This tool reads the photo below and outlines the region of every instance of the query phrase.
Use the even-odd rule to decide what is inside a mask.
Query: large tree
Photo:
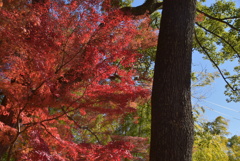
[[[174,161],[176,160],[187,161],[192,159],[193,133],[193,124],[191,100],[191,91],[190,87],[191,83],[191,67],[194,26],[196,7],[196,0],[165,0],[162,2],[158,2],[155,0],[148,0],[142,5],[134,8],[128,7],[122,9],[124,12],[128,11],[132,14],[137,16],[143,14],[146,10],[151,14],[158,8],[162,6],[163,9],[158,42],[156,58],[155,62],[154,75],[152,94],[152,111],[151,130],[150,161],[156,161],[162,160],[167,161]]]
[[[156,59],[155,64],[152,97],[152,115],[151,138],[151,144],[150,161],[157,161],[161,160],[168,161],[172,161],[176,160],[183,161],[190,161],[192,157],[193,131],[193,124],[191,100],[191,92],[190,88],[191,72],[192,46],[195,13],[196,7],[196,0],[165,0],[163,3],[163,9],[158,44]]]
[[[151,14],[158,8],[163,8],[162,18],[160,24],[160,31],[154,73],[155,71],[152,98],[152,121],[151,152],[150,156],[151,160],[191,160],[191,148],[193,140],[193,125],[191,113],[190,92],[191,53],[192,47],[203,54],[211,61],[214,67],[215,66],[226,83],[227,91],[224,93],[230,97],[229,101],[239,101],[239,91],[238,87],[239,77],[239,66],[235,67],[236,74],[230,76],[230,72],[225,72],[218,66],[228,60],[233,60],[239,58],[239,52],[237,49],[239,38],[238,34],[239,30],[239,11],[232,2],[219,1],[209,7],[202,5],[200,0],[198,5],[195,30],[194,34],[195,40],[193,47],[192,42],[194,23],[196,1],[176,1],[166,0],[162,2],[155,0],[146,0],[145,3],[137,7],[126,7],[121,10],[128,11],[132,14],[137,16],[143,14],[147,9],[147,13]],[[220,47],[216,45],[221,45],[221,50],[216,50]]]

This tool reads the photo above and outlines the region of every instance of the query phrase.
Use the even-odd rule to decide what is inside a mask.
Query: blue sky
[[[203,116],[203,118],[209,121],[213,121],[216,117],[221,116],[222,116],[229,120],[229,129],[228,129],[230,133],[229,137],[233,135],[240,135],[240,105],[239,103],[235,103],[233,102],[229,103],[225,100],[228,98],[224,94],[225,87],[225,83],[222,78],[217,78],[210,86],[202,87],[196,90],[201,94],[202,94],[207,98],[197,102],[197,103],[202,106],[207,108],[204,109],[206,110]],[[193,71],[200,71],[206,68],[207,72],[213,72],[218,71],[212,67],[212,65],[209,60],[206,60],[202,59],[202,55],[198,53],[194,52],[193,55]],[[233,67],[237,65],[237,61],[234,62],[227,62],[221,66],[220,65],[221,69],[226,69],[232,71]],[[143,3],[145,1],[143,0],[134,0],[133,5],[133,6],[137,6]],[[216,1],[214,0],[207,0],[206,3],[208,5]],[[240,7],[240,1],[238,0],[232,1],[236,2],[237,6]],[[194,101],[193,104],[195,103]]]

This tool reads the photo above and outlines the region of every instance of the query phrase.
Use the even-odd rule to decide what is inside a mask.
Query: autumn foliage
[[[4,155],[22,160],[42,160],[46,161],[69,160],[119,160],[132,157],[131,150],[135,147],[130,141],[122,140],[113,140],[110,136],[114,129],[114,125],[122,121],[123,116],[136,110],[132,105],[149,95],[149,90],[142,87],[134,78],[139,75],[135,68],[135,63],[141,56],[136,49],[149,47],[148,42],[144,42],[142,38],[145,35],[154,35],[153,31],[143,32],[143,28],[139,28],[140,20],[134,20],[129,16],[122,13],[118,10],[103,10],[101,6],[102,0],[69,1],[46,1],[46,3],[26,4],[8,8],[1,8],[0,13],[0,91],[1,95],[0,118],[0,147],[4,147],[0,151],[0,158]]]

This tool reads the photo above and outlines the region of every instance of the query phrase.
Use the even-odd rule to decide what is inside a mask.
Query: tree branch
[[[196,41],[202,49],[209,59],[218,70],[221,76],[226,83],[232,91],[236,91],[237,90],[233,88],[227,80],[223,74],[221,70],[218,66],[217,64],[211,57],[204,46],[203,47],[199,40],[197,36],[196,32],[194,29],[194,33]]]
[[[236,19],[240,18],[240,16],[232,16],[234,17],[229,17],[221,18],[221,20]]]
[[[136,16],[144,15],[146,13],[151,14],[155,11],[159,9],[162,9],[163,5],[163,2],[157,2],[157,0],[146,0],[142,5],[135,7],[125,7],[121,8],[121,12],[122,11],[127,14],[130,14]]]
[[[214,20],[218,21],[227,25],[231,28],[237,31],[240,31],[240,29],[236,27],[235,27],[229,23],[225,21],[224,20],[224,19],[217,18],[210,15],[198,9],[197,8],[197,12],[201,13],[207,17],[213,20]]]
[[[96,139],[99,144],[101,144],[101,143],[97,135],[90,129],[86,126],[80,126],[72,117],[68,115],[66,111],[62,108],[62,110],[71,121],[73,121],[76,126],[81,129],[84,129],[90,132]]]
[[[58,141],[60,140],[52,134],[43,123],[40,123],[40,125],[44,127],[45,131],[51,136]]]
[[[240,55],[237,50],[233,47],[234,46],[230,44],[227,40],[213,32],[204,27],[198,23],[196,21],[197,26],[198,26],[206,31],[219,38],[222,40],[231,47],[233,51],[237,54],[237,55],[240,60]]]

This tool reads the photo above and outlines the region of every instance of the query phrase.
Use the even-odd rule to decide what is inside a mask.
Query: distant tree
[[[227,131],[228,123],[226,119],[220,116],[213,120],[215,121],[209,122],[200,120],[196,120],[195,128],[195,132],[193,154],[193,161],[210,160],[214,161],[212,160],[227,161],[228,159],[228,155],[227,153],[229,149],[227,146],[227,142],[228,140],[225,136],[230,133]]]
[[[240,159],[240,136],[235,135],[233,136],[232,137],[228,139],[228,145],[230,148],[230,150],[228,152],[229,157],[229,161],[239,161]]]
[[[203,123],[202,126],[205,132],[209,133],[213,135],[219,135],[223,136],[229,134],[229,132],[227,132],[228,124],[227,120],[223,117],[222,116],[218,116],[214,121],[210,122]]]
[[[208,132],[202,132],[201,134],[197,133],[199,134],[195,135],[195,139],[193,151],[193,161],[210,160],[214,161],[215,160],[223,161],[227,161],[228,159],[229,158],[227,153],[229,149],[226,145],[227,143],[227,138],[219,135],[214,135]]]

